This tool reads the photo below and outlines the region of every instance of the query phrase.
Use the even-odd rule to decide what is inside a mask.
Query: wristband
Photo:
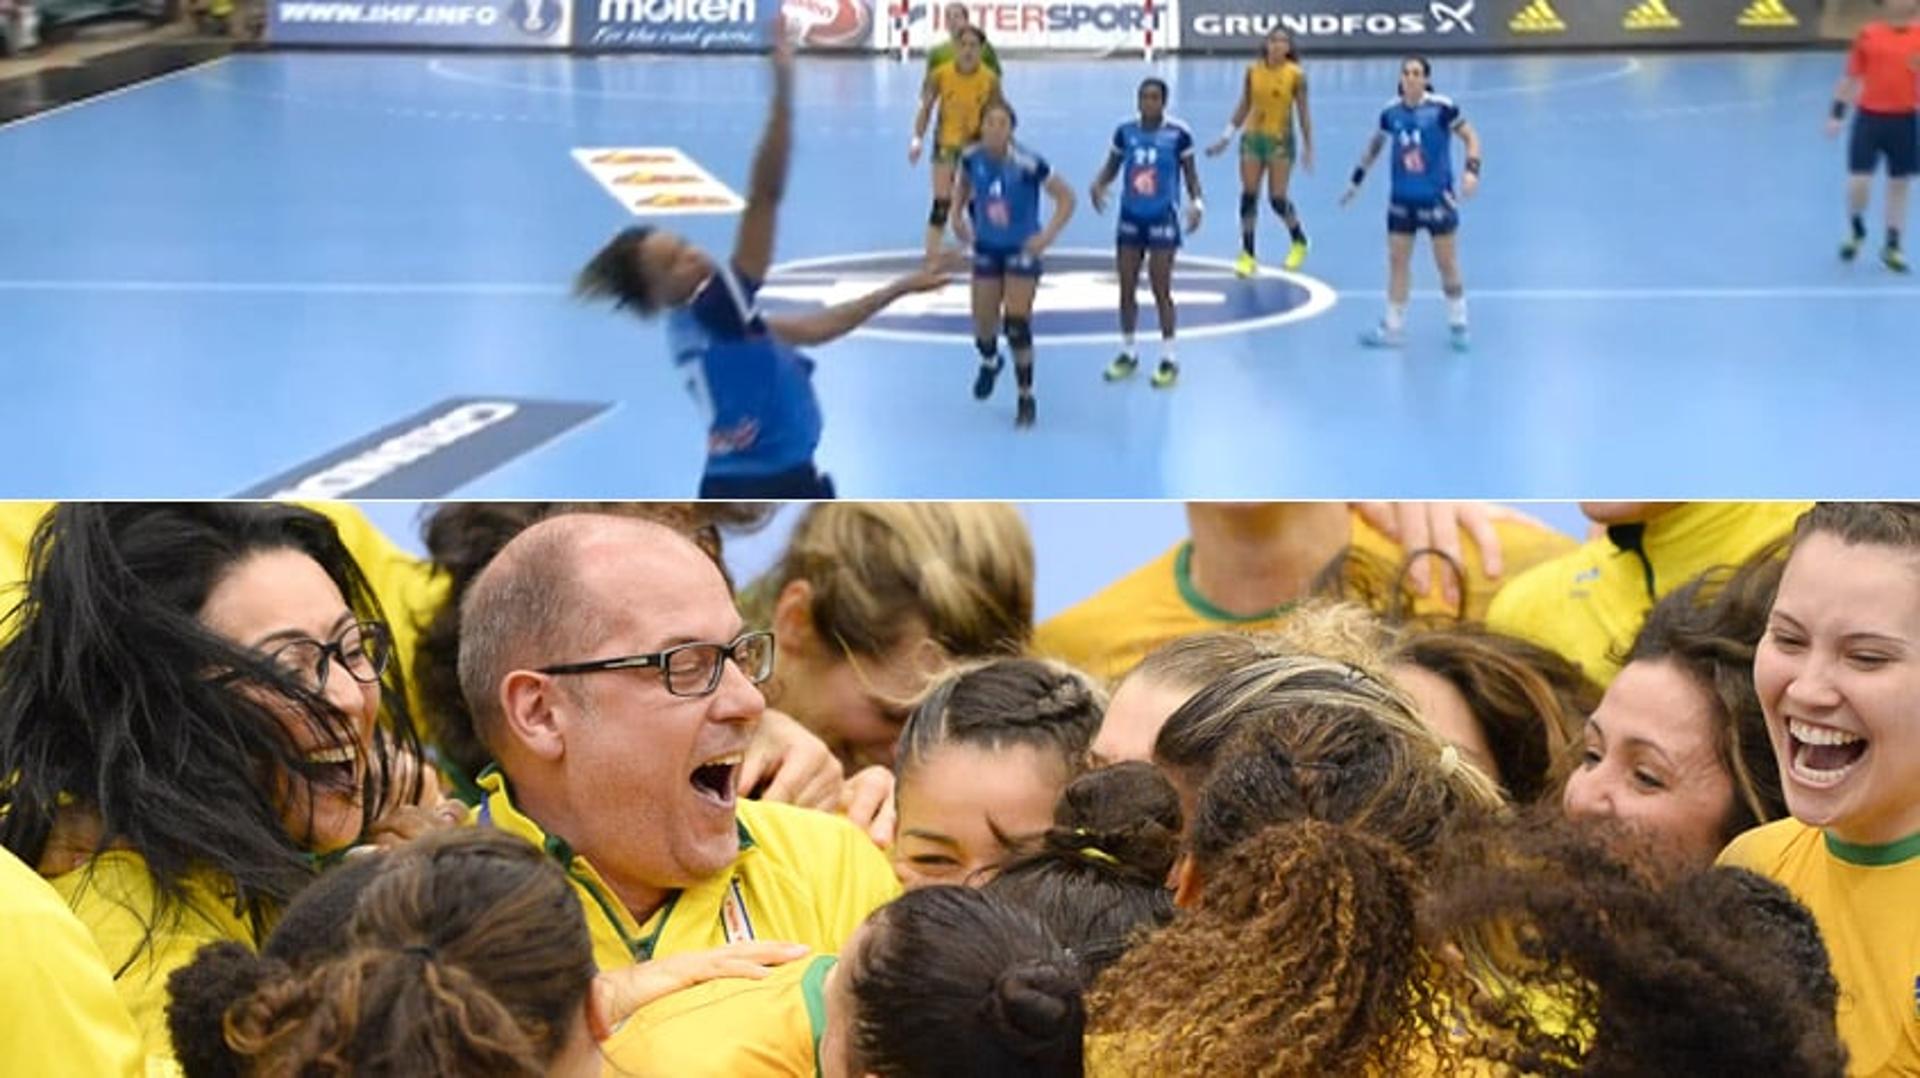
[[[1351,174],[1350,180],[1351,186],[1358,187],[1362,185],[1366,176],[1366,168],[1362,166],[1356,166]]]
[[[1845,101],[1837,99],[1832,102],[1830,113],[1830,118],[1835,121],[1840,121],[1844,119],[1847,111],[1847,105]]]
[[[1229,124],[1222,131],[1220,138],[1223,141],[1231,140],[1233,136],[1239,133],[1241,129],[1238,125]]]
[[[1481,172],[1481,160],[1478,158],[1470,158],[1466,161],[1465,168],[1468,173],[1478,177]]]
[[[916,135],[911,138],[910,146],[917,149],[923,145],[923,136]]]
[[[1189,203],[1192,209],[1197,212],[1204,212],[1204,201],[1197,196],[1190,199]]]

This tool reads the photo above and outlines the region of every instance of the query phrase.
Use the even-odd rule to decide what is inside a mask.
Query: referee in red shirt
[[[1905,219],[1910,180],[1920,169],[1920,22],[1916,22],[1920,0],[1881,0],[1887,18],[1869,23],[1854,40],[1845,73],[1836,90],[1828,130],[1830,136],[1839,133],[1850,101],[1858,103],[1849,145],[1848,205],[1851,217],[1851,236],[1841,247],[1842,260],[1853,261],[1867,236],[1864,217],[1869,201],[1872,176],[1883,156],[1887,164],[1887,233],[1881,261],[1890,269],[1904,274],[1909,268],[1900,247],[1900,231]]]

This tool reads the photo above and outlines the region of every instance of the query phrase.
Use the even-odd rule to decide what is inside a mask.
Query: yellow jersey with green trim
[[[1690,503],[1673,508],[1647,523],[1642,531],[1618,528],[1511,580],[1494,599],[1486,617],[1490,628],[1548,647],[1577,664],[1600,685],[1610,683],[1653,603],[1710,568],[1741,564],[1772,542],[1786,538],[1808,503]]]
[[[819,1072],[819,1043],[826,1027],[825,981],[837,958],[818,954],[774,968],[766,979],[730,978],[710,981],[676,992],[640,1009],[600,1047],[611,1072],[697,1078],[814,1078]]]
[[[113,983],[110,970],[95,940],[47,881],[5,849],[0,849],[0,955],[5,955],[6,971],[0,978],[0,1073],[41,1076],[120,1076],[140,1074],[146,1070],[141,1036]]]
[[[606,970],[653,958],[714,948],[744,939],[800,943],[822,953],[834,953],[873,910],[897,897],[901,888],[886,857],[864,833],[843,818],[783,804],[742,800],[736,808],[741,850],[733,866],[709,879],[672,895],[643,921],[636,919],[592,865],[561,837],[549,834],[514,805],[504,774],[491,768],[478,781],[486,797],[470,812],[470,821],[512,833],[546,850],[565,869],[586,916],[597,964]]]
[[[939,113],[936,144],[938,148],[960,149],[977,140],[980,134],[982,114],[987,104],[999,94],[999,77],[983,63],[970,73],[963,73],[952,63],[935,68],[927,77],[938,97]]]
[[[230,940],[256,948],[258,944],[245,918],[236,910],[231,890],[209,874],[189,876],[185,883],[185,898],[174,905],[164,922],[157,918],[159,890],[142,856],[129,850],[107,850],[92,857],[88,862],[49,881],[91,935],[112,974],[115,987],[140,1036],[149,1071],[172,1068],[173,1053],[165,1015],[168,976],[191,961],[203,945]]]
[[[1293,125],[1294,102],[1304,80],[1304,73],[1296,62],[1288,60],[1276,67],[1268,65],[1264,60],[1257,60],[1249,66],[1246,78],[1246,90],[1250,109],[1243,128],[1246,133],[1282,138],[1291,133]]]
[[[1721,855],[1718,863],[1751,870],[1783,884],[1812,913],[1822,934],[1839,989],[1838,1032],[1849,1053],[1848,1075],[1858,1076],[1920,1075],[1920,834],[1886,846],[1857,846],[1836,839],[1791,817],[1755,828],[1736,838]]]
[[[1039,625],[1033,650],[1109,680],[1119,678],[1157,647],[1188,635],[1217,630],[1258,631],[1281,625],[1295,604],[1289,603],[1268,612],[1241,617],[1219,609],[1199,594],[1190,577],[1191,543],[1183,541],[1163,555],[1087,599]],[[1504,552],[1508,574],[1532,567],[1574,547],[1573,538],[1522,520],[1498,520],[1494,526]],[[1404,550],[1355,511],[1351,515],[1350,544],[1355,551],[1396,567],[1405,558]],[[1497,585],[1480,571],[1478,545],[1462,537],[1467,576],[1468,618],[1483,617]],[[1434,615],[1453,610],[1442,596],[1439,571],[1427,595],[1414,604],[1415,614]]]

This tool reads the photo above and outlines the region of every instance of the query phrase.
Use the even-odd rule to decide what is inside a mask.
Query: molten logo
[[[872,26],[872,0],[784,0],[782,8],[784,15],[797,29],[799,44],[827,48],[858,48],[866,46]]]

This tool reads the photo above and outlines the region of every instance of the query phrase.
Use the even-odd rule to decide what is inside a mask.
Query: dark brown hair
[[[944,744],[961,744],[993,749],[1021,744],[1056,751],[1070,776],[1082,770],[1105,708],[1105,697],[1084,674],[1057,662],[1023,658],[993,660],[961,669],[936,683],[903,725],[895,755],[897,773],[904,779],[915,765]]]

